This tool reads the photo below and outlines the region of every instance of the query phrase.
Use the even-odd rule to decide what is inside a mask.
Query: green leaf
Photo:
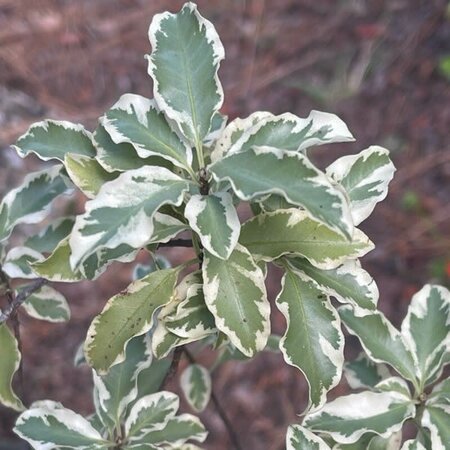
[[[423,412],[421,423],[423,427],[429,429],[431,438],[431,449],[444,450],[449,449],[450,441],[450,427],[448,426],[450,422],[450,405],[443,405],[435,404],[433,405],[427,405]]]
[[[199,442],[203,442],[206,439],[207,433],[204,427],[197,417],[187,414],[183,414],[169,420],[163,429],[157,429],[147,432],[137,443],[141,444],[143,443],[156,445],[156,448],[161,448],[161,444],[165,445],[169,445],[169,448],[176,448],[185,444],[189,440],[194,440]]]
[[[407,314],[402,324],[402,336],[413,356],[416,366],[416,375],[424,386],[426,381],[442,369],[441,365],[444,354],[450,353],[450,291],[442,286],[432,285],[427,284],[421,290],[414,295],[409,306]]]
[[[73,231],[70,238],[70,245],[72,250],[71,261],[72,268],[76,268],[89,256],[102,249],[114,249],[123,243],[137,249],[151,241],[154,229],[153,219],[156,211],[164,204],[181,205],[184,194],[189,188],[189,183],[168,170],[164,168],[147,166],[135,170],[124,172],[116,179],[104,185],[96,198],[87,202],[85,206],[86,212],[82,215],[77,217]]]
[[[276,305],[286,319],[287,325],[285,333],[280,342],[280,348],[287,364],[297,367],[306,377],[309,387],[309,403],[308,408],[319,409],[326,401],[327,392],[338,384],[341,377],[344,360],[344,337],[341,330],[339,316],[327,297],[310,281],[303,280],[296,271],[286,265],[285,274],[282,280],[282,289],[276,300]]]
[[[165,118],[163,113],[159,111],[155,101],[135,94],[124,94],[99,121],[116,144],[128,143],[132,145],[140,158],[147,158],[153,156],[161,157],[182,168],[189,168],[192,163],[192,152],[189,146],[183,143],[171,129]]]
[[[390,365],[400,374],[404,377],[414,382],[416,381],[414,361],[412,354],[407,348],[403,339],[400,333],[386,318],[381,312],[373,312],[369,313],[364,310],[354,310],[349,306],[344,306],[338,309],[343,322],[351,334],[357,336],[367,354],[376,362],[384,362]]]
[[[321,410],[308,414],[305,418],[303,424],[313,431],[328,434],[338,443],[354,443],[366,433],[375,433],[385,438],[400,430],[404,421],[415,416],[415,408],[414,403],[395,393],[383,392],[379,393],[367,391],[344,396],[326,404]]]
[[[230,341],[245,355],[251,357],[257,352],[263,350],[270,334],[270,308],[264,283],[264,277],[261,269],[257,266],[248,250],[238,243],[229,259],[225,261],[206,252],[203,265],[204,294],[206,305],[215,318],[217,328],[229,337]]]
[[[42,221],[46,216],[53,200],[61,194],[65,193],[68,189],[64,179],[61,174],[62,166],[53,166],[47,169],[27,175],[24,179],[22,185],[12,190],[5,196],[0,204],[0,242],[8,238],[15,226],[20,223],[27,224],[33,224]]]
[[[21,358],[16,339],[6,325],[2,324],[0,327],[0,389],[0,403],[15,410],[20,411],[24,409],[23,405],[12,389],[12,380],[19,367]]]
[[[138,400],[130,411],[125,423],[125,431],[130,443],[140,440],[148,433],[155,430],[163,429],[170,419],[174,417],[179,407],[179,398],[174,394],[166,391],[162,391],[157,393],[146,396]]]
[[[326,294],[334,297],[339,301],[343,303],[347,303],[360,308],[372,310],[376,308],[379,296],[378,288],[374,280],[369,273],[362,269],[357,260],[350,260],[346,261],[340,266],[335,269],[327,270],[322,270],[309,263],[306,259],[300,258],[291,258],[289,263],[305,276],[313,281]]]
[[[45,161],[55,159],[64,162],[65,155],[69,153],[83,155],[92,157],[95,156],[95,148],[92,141],[92,135],[82,125],[64,121],[45,120],[32,125],[25,134],[21,136],[13,147],[22,158],[31,153],[35,153],[39,158]]]
[[[378,202],[382,201],[387,196],[389,183],[392,179],[396,169],[389,157],[389,151],[381,147],[376,146],[372,146],[355,155],[347,155],[338,159],[326,169],[326,173],[335,180],[341,184],[346,191],[350,202],[351,212],[354,224],[358,225],[370,215]]]
[[[295,209],[291,209],[258,215],[242,225],[240,236],[240,243],[246,247],[256,258],[271,261],[284,255],[303,256],[312,264],[321,269],[328,270],[336,268],[349,258],[356,258],[362,256],[374,248],[373,244],[364,233],[356,228],[352,241],[348,241],[338,233],[310,218],[306,212]]]
[[[64,162],[67,171],[72,181],[88,198],[94,198],[98,193],[100,189],[104,184],[117,178],[119,174],[117,172],[111,173],[107,171],[98,163],[96,159],[82,155],[66,154]]]
[[[27,299],[22,305],[28,315],[36,319],[43,320],[56,323],[69,321],[70,317],[70,308],[64,296],[53,288],[49,286],[44,286],[27,298]]]
[[[374,388],[377,391],[395,393],[397,393],[407,399],[411,400],[412,398],[411,392],[407,383],[404,379],[396,376],[394,376],[384,379],[377,384]]]
[[[40,253],[52,253],[60,242],[70,234],[74,223],[74,217],[62,217],[53,221],[45,228],[40,232],[30,237],[25,241],[24,246],[32,249]]]
[[[208,309],[206,305],[203,290],[203,284],[193,284],[187,290],[186,296],[184,300],[180,302],[176,309],[164,319],[167,330],[180,337],[186,339],[201,339],[210,334],[216,331],[215,322],[214,317]]]
[[[210,399],[212,387],[210,373],[206,368],[198,364],[191,364],[181,373],[180,382],[181,388],[187,401],[194,411],[198,413],[202,412],[208,404]]]
[[[140,372],[137,379],[137,383],[138,393],[137,398],[141,398],[147,395],[152,394],[160,390],[161,386],[166,375],[170,368],[172,359],[170,358],[166,358],[162,359],[153,359],[150,367],[145,369]]]
[[[220,62],[224,57],[224,50],[222,45],[213,25],[199,14],[195,4],[190,2],[185,4],[179,13],[173,14],[166,12],[154,16],[149,31],[149,37],[152,48],[152,52],[148,59],[148,71],[153,80],[155,100],[168,119],[176,125],[188,139],[191,145],[199,149],[202,141],[207,135],[211,127],[211,122],[215,112],[219,110],[223,102],[223,91],[217,74]]]
[[[151,366],[152,360],[151,342],[148,335],[145,334],[132,339],[127,343],[125,353],[125,359],[121,362],[111,367],[107,374],[103,376],[98,375],[93,371],[94,384],[98,392],[98,400],[103,410],[107,413],[114,423],[119,423],[129,404],[137,398],[138,392],[138,378],[141,372]]]
[[[403,447],[402,445],[401,450],[426,450],[426,448],[416,439],[412,440],[409,440],[404,442]]]
[[[57,448],[85,450],[108,449],[113,443],[104,440],[98,431],[94,429],[90,423],[81,416],[55,402],[47,401],[43,401],[31,406],[31,408],[23,413],[18,418],[14,431],[17,435],[29,443],[33,448],[43,450]]]
[[[168,269],[151,273],[146,277],[130,284],[128,288],[110,299],[101,313],[95,317],[89,329],[85,345],[86,358],[99,374],[105,374],[111,366],[124,360],[125,354],[125,345],[132,337],[146,333],[152,326],[154,313],[162,306],[168,303],[171,299],[177,278],[179,269]]]
[[[221,192],[216,194],[206,195],[193,195],[186,204],[185,215],[192,229],[198,234],[203,245],[206,250],[215,256],[222,259],[228,259],[238,241],[240,229],[240,223],[231,195],[226,192]]]
[[[329,179],[310,162],[306,156],[301,153],[291,152],[272,147],[257,147],[241,153],[233,154],[214,163],[209,169],[216,181],[225,180],[230,182],[236,195],[242,200],[247,201],[260,197],[266,194],[275,193],[284,197],[289,203],[304,207],[312,217],[336,231],[349,238],[353,235],[353,226],[349,207],[345,198],[341,191],[333,185]]]
[[[300,151],[312,146],[336,142],[343,142],[354,141],[354,138],[343,121],[333,114],[313,110],[305,120],[290,113],[285,113],[278,116],[268,116],[252,127],[239,138],[229,149],[228,154],[246,151],[254,147],[267,146],[280,148],[285,150]]]
[[[216,143],[211,155],[211,162],[215,162],[223,158],[227,154],[229,150],[242,136],[245,132],[249,132],[252,128],[265,119],[274,117],[273,113],[262,111],[258,111],[245,118],[236,118],[227,125]]]
[[[33,263],[42,261],[44,258],[40,253],[32,249],[24,247],[13,247],[7,254],[4,260],[4,263],[2,267],[3,272],[7,274],[11,278],[18,278],[29,279],[38,278],[33,272],[31,267]]]
[[[438,384],[434,386],[432,392],[428,396],[427,400],[428,404],[438,403],[450,405],[450,377],[445,379]]]
[[[211,126],[209,132],[205,137],[203,142],[205,146],[210,147],[216,143],[218,139],[222,136],[228,120],[228,116],[224,115],[223,116],[220,112],[216,112],[213,116],[211,122]]]
[[[299,425],[290,425],[288,428],[286,438],[286,450],[331,450],[329,446],[319,437],[307,429]]]
[[[99,124],[93,135],[94,141],[97,151],[97,160],[102,167],[109,172],[113,172],[117,171],[121,172],[140,168],[143,166],[161,166],[169,169],[174,166],[168,161],[162,158],[153,156],[145,158],[141,158],[137,153],[133,145],[127,142],[116,144],[103,126]]]
[[[382,380],[390,376],[389,370],[386,365],[373,362],[364,352],[361,352],[357,358],[344,364],[344,374],[349,386],[353,389],[368,388],[372,388]]]

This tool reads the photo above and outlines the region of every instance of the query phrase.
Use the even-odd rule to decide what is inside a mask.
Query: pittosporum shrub
[[[224,95],[217,73],[225,52],[213,25],[201,16],[193,3],[186,3],[179,13],[157,14],[148,29],[152,52],[148,57],[148,71],[153,80],[154,99],[126,93],[101,118],[93,134],[79,124],[50,120],[34,124],[17,142],[14,148],[22,158],[32,153],[51,164],[27,176],[22,185],[7,193],[0,206],[1,293],[9,302],[0,315],[0,402],[21,412],[14,431],[35,449],[117,449],[140,450],[199,449],[188,441],[203,442],[207,433],[199,419],[190,414],[178,414],[179,398],[164,388],[182,356],[191,363],[180,376],[181,388],[194,412],[203,411],[211,398],[211,369],[197,363],[195,352],[207,345],[218,352],[214,368],[230,358],[249,359],[265,349],[282,352],[285,362],[301,371],[309,383],[309,403],[302,422],[287,428],[286,449],[450,449],[450,379],[442,379],[443,368],[450,360],[450,292],[442,286],[427,285],[414,296],[399,332],[377,308],[378,290],[374,279],[360,266],[359,259],[375,246],[357,226],[371,214],[377,202],[384,199],[395,170],[387,150],[377,146],[340,158],[321,172],[307,156],[317,145],[354,140],[346,125],[336,115],[313,110],[305,120],[289,113],[257,112],[230,122],[220,112]],[[148,253],[151,264],[135,266],[134,279],[126,290],[112,297],[92,323],[75,362],[93,367],[95,414],[85,418],[58,403],[44,399],[26,408],[12,390],[11,382],[20,365],[16,315],[19,307],[34,318],[54,322],[69,320],[68,302],[48,282],[75,282],[98,277],[112,261],[132,262],[139,251]],[[277,265],[285,273],[275,304],[287,320],[283,337],[270,335],[270,307],[264,283],[268,264]],[[85,212],[73,218],[48,215],[55,198],[78,195],[78,189],[87,197]],[[163,246],[192,246],[197,257],[174,268],[157,252]],[[359,339],[366,353],[345,364],[343,326]],[[42,223],[47,225],[20,245],[11,247],[9,237],[17,225]],[[355,393],[327,402],[327,393],[340,382],[343,371]],[[417,437],[402,444],[401,428],[406,420],[417,426]],[[253,216],[242,223],[236,209],[242,202],[250,206]],[[336,309],[330,296],[343,305]]]

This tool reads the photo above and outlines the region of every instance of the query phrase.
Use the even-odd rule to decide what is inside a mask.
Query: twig
[[[27,286],[16,296],[13,295],[8,285],[6,292],[8,299],[9,304],[7,308],[0,314],[0,324],[6,322],[10,317],[13,322],[17,317],[17,310],[32,294],[38,290],[48,282],[44,279],[37,279],[34,283]],[[4,274],[2,273],[1,277],[4,282]],[[15,324],[13,324],[13,325],[15,329]]]
[[[244,450],[240,443],[238,439],[237,434],[234,429],[233,425],[227,416],[225,411],[221,405],[220,401],[215,393],[213,389],[211,391],[211,400],[217,412],[221,419],[224,424],[230,439],[232,443],[236,450]],[[187,358],[191,364],[196,364],[196,360],[186,347],[183,347],[183,350]]]
[[[183,346],[180,346],[175,349],[172,361],[168,371],[161,384],[161,389],[165,388],[166,386],[175,376],[176,375],[183,351]]]
[[[161,243],[157,246],[160,247],[189,247],[189,248],[193,246],[192,241],[189,239],[175,239],[165,243]]]

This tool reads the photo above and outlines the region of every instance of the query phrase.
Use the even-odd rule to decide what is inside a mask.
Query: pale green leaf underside
[[[94,198],[98,193],[102,185],[117,178],[119,174],[118,172],[112,173],[107,171],[98,163],[96,159],[84,155],[66,154],[64,162],[67,171],[72,181],[88,198]]]
[[[371,214],[377,203],[383,200],[387,195],[389,183],[393,177],[394,173],[396,169],[389,157],[389,151],[381,147],[376,146],[372,146],[355,155],[350,155],[344,156],[338,159],[326,169],[326,173],[341,184],[346,191],[351,204],[351,212],[354,224],[357,225],[367,218]]]
[[[210,398],[212,385],[211,384],[211,379],[209,371],[204,367],[198,364],[191,364],[181,373],[180,382],[181,388],[187,401],[194,411],[198,413],[203,411],[206,407]]]
[[[191,196],[186,205],[185,215],[188,220],[191,227],[198,235],[203,245],[211,254],[222,259],[228,259],[238,241],[240,229],[240,222],[230,194],[226,192],[221,192],[205,196],[199,194]]]
[[[356,228],[352,241],[348,241],[341,235],[309,217],[306,212],[295,209],[291,209],[258,215],[242,225],[240,236],[240,243],[246,247],[255,257],[269,261],[278,258],[283,255],[304,256],[312,265],[325,270],[334,269],[343,263],[346,259],[360,257],[374,248],[373,244],[364,233]]]
[[[123,360],[125,345],[134,336],[143,334],[151,328],[154,314],[159,308],[170,301],[178,274],[178,269],[168,269],[151,273],[146,277],[134,282],[123,292],[116,295],[110,299],[103,310],[93,321],[89,329],[85,346],[86,358],[99,374],[106,373],[110,366]]]
[[[0,204],[0,242],[8,238],[14,227],[20,223],[31,224],[40,222],[44,219],[53,200],[61,194],[65,193],[68,189],[61,173],[62,166],[54,166],[47,169],[27,175],[24,179],[22,185],[12,190],[5,196]]]
[[[116,179],[104,185],[96,198],[86,203],[86,212],[77,217],[73,232],[70,237],[71,255],[71,267],[76,268],[88,257],[103,248],[115,248],[123,244],[130,246],[137,249],[147,244],[151,240],[154,229],[153,217],[157,210],[164,204],[180,205],[183,200],[183,195],[189,188],[189,183],[166,169],[161,167],[146,166],[135,170],[124,172]]]
[[[375,433],[385,438],[400,430],[404,421],[415,415],[415,406],[413,402],[406,401],[386,392],[378,393],[366,391],[356,394],[340,397],[333,401],[328,403],[320,410],[306,416],[303,424],[313,431],[327,433],[336,441],[340,443],[349,443],[356,442],[364,433]]]
[[[342,306],[339,310],[341,318],[350,333],[358,337],[367,354],[376,362],[384,362],[390,365],[400,374],[411,381],[415,381],[415,369],[412,355],[405,345],[404,341],[400,333],[384,316],[381,312],[373,312],[362,315],[358,314],[349,306]]]
[[[337,385],[341,377],[344,358],[343,352],[344,344],[344,338],[340,326],[340,321],[336,311],[327,298],[311,281],[305,281],[291,267],[285,266],[286,272],[282,281],[282,289],[276,300],[277,306],[286,319],[287,324],[286,331],[279,344],[286,363],[298,368],[303,372],[308,382],[310,398],[309,407],[313,409],[319,408],[325,403],[327,392]]]
[[[217,328],[229,337],[232,343],[243,353],[247,356],[252,356],[258,351],[263,350],[270,334],[270,308],[264,283],[264,277],[261,269],[257,266],[248,250],[238,243],[229,259],[225,261],[205,252],[205,257],[203,268],[204,292],[206,305],[215,318]]]
[[[348,237],[353,236],[353,225],[348,204],[343,194],[332,185],[331,181],[308,160],[306,156],[301,153],[290,152],[271,147],[257,147],[244,152],[233,154],[214,163],[209,169],[216,181],[225,180],[230,182],[236,195],[242,200],[248,201],[271,193],[281,195],[291,204],[301,206],[307,210],[313,218]]]
[[[0,326],[0,403],[15,410],[19,411],[24,408],[20,400],[13,391],[11,385],[14,375],[18,369],[20,362],[21,356],[19,352],[17,342],[13,335],[7,326],[4,324]]]
[[[14,147],[20,156],[24,157],[31,153],[35,153],[39,158],[45,161],[55,159],[64,162],[65,156],[68,153],[83,155],[91,157],[95,157],[95,148],[92,141],[91,133],[85,130],[82,125],[63,121],[47,120],[33,124],[25,134],[19,138]]]
[[[152,48],[152,52],[148,59],[148,71],[154,82],[154,97],[160,108],[172,123],[174,123],[189,141],[191,145],[198,149],[210,130],[212,118],[215,112],[219,110],[223,101],[223,91],[217,73],[220,62],[224,57],[224,50],[219,38],[212,24],[198,13],[196,5],[192,3],[186,3],[178,14],[166,13],[155,15],[149,29],[149,37]]]
[[[349,386],[353,389],[367,388],[371,389],[382,380],[390,375],[387,367],[383,364],[378,364],[374,362],[362,351],[355,360],[349,361],[344,364],[344,374]]]
[[[157,107],[155,101],[133,94],[124,94],[118,101],[101,119],[101,124],[106,130],[116,144],[128,143],[132,145],[137,153],[142,158],[147,158],[153,156],[157,156],[165,159],[178,166],[186,168],[192,164],[192,150],[180,140],[178,136],[172,131],[163,114]]]

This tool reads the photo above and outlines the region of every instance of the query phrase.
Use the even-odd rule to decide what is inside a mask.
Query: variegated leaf
[[[185,4],[179,13],[175,14],[167,12],[155,15],[149,29],[149,37],[152,48],[152,52],[148,59],[148,71],[153,80],[154,96],[158,105],[171,122],[187,137],[191,145],[200,150],[203,141],[210,129],[213,116],[220,108],[223,102],[223,91],[217,74],[220,62],[224,57],[224,50],[216,31],[213,25],[199,14],[197,6],[190,2]]]
[[[30,237],[25,241],[24,246],[32,249],[40,253],[52,253],[60,242],[69,235],[73,227],[74,221],[74,217],[63,217],[53,221],[45,228],[40,232]]]
[[[412,440],[409,440],[404,442],[403,447],[402,445],[401,450],[426,450],[426,448],[416,439]]]
[[[238,241],[240,230],[240,222],[230,194],[226,192],[221,192],[216,194],[206,195],[193,195],[186,204],[185,215],[188,220],[191,227],[198,235],[205,249],[216,257],[227,260]]]
[[[97,154],[96,158],[102,167],[109,172],[113,172],[117,171],[121,172],[140,168],[143,166],[161,166],[170,169],[174,166],[168,160],[155,156],[143,158],[138,155],[133,145],[127,142],[116,144],[103,126],[99,124],[93,135],[94,143],[97,150]]]
[[[402,336],[405,342],[412,353],[416,366],[416,374],[423,386],[434,373],[441,371],[441,362],[444,355],[450,353],[450,291],[444,287],[435,285],[428,284],[413,296],[406,316],[402,324]]]
[[[116,144],[128,143],[132,145],[141,158],[146,158],[152,156],[159,156],[182,168],[189,168],[192,163],[192,152],[189,146],[183,143],[180,139],[171,129],[163,113],[159,111],[155,101],[135,94],[124,94],[100,120],[101,124],[106,130]]]
[[[186,399],[189,404],[195,412],[199,413],[203,411],[208,404],[210,399],[212,386],[210,373],[206,368],[198,364],[190,364],[182,373],[180,379],[180,385]]]
[[[42,221],[46,216],[53,200],[58,196],[68,191],[65,178],[61,175],[62,166],[54,166],[47,169],[27,175],[24,179],[22,185],[12,190],[5,196],[0,204],[0,242],[8,238],[14,227],[19,223],[32,224]]]
[[[174,418],[179,406],[179,398],[174,394],[166,391],[162,391],[157,393],[146,396],[138,400],[130,411],[125,422],[125,431],[130,443],[139,441],[148,433],[155,430],[159,430],[163,429],[170,419]]]
[[[421,420],[421,424],[430,431],[431,441],[431,450],[447,450],[450,446],[450,429],[449,425],[450,421],[450,405],[432,404],[434,405],[427,405],[423,412]]]
[[[371,214],[377,203],[383,200],[387,195],[388,189],[388,185],[392,178],[396,169],[389,157],[389,151],[381,147],[376,146],[372,146],[355,155],[349,155],[341,157],[327,168],[326,173],[343,186],[350,200],[351,212],[354,224],[357,225],[367,218]]]
[[[413,356],[406,346],[404,341],[400,333],[388,320],[381,312],[368,312],[364,310],[354,310],[348,305],[339,308],[339,313],[343,322],[350,333],[358,337],[365,351],[374,362],[384,362],[390,365],[400,374],[404,377],[414,382],[416,380]]]
[[[403,396],[407,400],[411,400],[412,398],[411,392],[407,383],[405,380],[396,376],[395,376],[384,379],[377,384],[374,388],[376,391],[385,392],[389,392],[398,394],[398,396]]]
[[[333,401],[328,403],[320,410],[306,415],[303,425],[314,431],[329,434],[337,443],[354,443],[366,433],[375,433],[385,438],[400,430],[404,421],[415,416],[415,406],[413,401],[407,401],[404,397],[394,393],[365,391],[360,393],[340,397]]]
[[[306,209],[312,217],[334,230],[350,238],[353,234],[353,225],[347,201],[341,191],[333,186],[330,180],[310,162],[308,158],[302,153],[291,152],[272,147],[256,147],[244,152],[233,154],[214,163],[209,169],[216,181],[225,180],[230,182],[236,195],[242,200],[248,201],[270,193],[275,193],[284,197],[289,203],[300,206]]]
[[[286,450],[331,450],[324,440],[307,429],[299,425],[290,425],[288,428],[286,438]]]
[[[138,393],[137,398],[139,399],[147,395],[152,394],[160,390],[163,382],[170,368],[172,360],[171,358],[164,358],[162,359],[153,359],[150,367],[143,370],[139,373],[137,380],[137,387]]]
[[[164,204],[181,205],[184,194],[189,188],[189,183],[171,172],[164,168],[147,166],[135,170],[124,172],[116,179],[103,186],[96,198],[87,202],[85,207],[87,211],[82,215],[77,217],[73,231],[70,238],[72,268],[78,267],[85,259],[99,250],[105,248],[114,249],[123,243],[137,249],[150,242],[154,230],[153,217],[157,210]]]
[[[34,404],[18,418],[14,431],[19,436],[26,441],[36,450],[49,450],[58,448],[84,450],[105,450],[115,443],[106,441],[94,427],[85,419],[71,410],[65,408],[55,402],[45,401]]]
[[[32,279],[38,277],[33,271],[31,267],[33,263],[44,261],[42,254],[32,249],[25,247],[14,247],[6,255],[2,269],[9,277],[14,278]]]
[[[98,392],[98,399],[102,408],[115,423],[120,423],[121,419],[129,404],[135,400],[138,394],[138,377],[143,370],[151,367],[152,359],[151,342],[148,335],[144,334],[130,340],[126,346],[125,355],[125,359],[121,362],[111,367],[107,374],[102,376],[93,371],[94,384]]]
[[[154,313],[161,307],[169,302],[172,297],[179,269],[168,269],[154,272],[145,277],[130,284],[128,288],[110,299],[101,313],[95,317],[88,331],[85,347],[86,358],[99,374],[105,374],[111,366],[124,360],[125,354],[124,350],[126,344],[132,337],[146,333],[152,326]]]
[[[437,403],[450,405],[450,377],[445,379],[438,384],[434,386],[431,392],[428,396],[427,403],[430,404]]]
[[[205,428],[198,418],[189,414],[183,414],[172,418],[168,421],[164,428],[146,432],[136,443],[142,444],[143,443],[154,445],[159,449],[163,445],[176,448],[183,445],[189,440],[194,440],[198,442],[202,442],[206,439],[207,435]]]
[[[168,331],[184,339],[201,339],[210,334],[216,331],[214,317],[206,306],[205,301],[202,284],[194,284],[188,288],[185,299],[177,306],[176,311],[174,311],[165,318],[165,325]]]
[[[280,348],[287,364],[297,367],[306,377],[309,387],[309,401],[308,408],[315,410],[321,407],[326,401],[327,392],[338,384],[341,378],[344,360],[344,337],[341,330],[339,316],[327,297],[317,288],[313,282],[303,280],[295,270],[286,265],[285,274],[282,280],[282,289],[276,300],[276,305],[285,317],[287,324],[286,331],[280,342]]]
[[[309,263],[306,259],[300,258],[291,258],[288,262],[308,278],[315,282],[318,287],[328,295],[332,296],[342,303],[347,303],[360,308],[372,310],[376,308],[379,296],[379,290],[374,280],[369,273],[362,269],[358,260],[347,260],[340,266],[335,269],[327,270],[322,270]]]
[[[203,267],[204,293],[206,305],[214,316],[217,328],[229,337],[230,341],[243,353],[250,357],[264,348],[270,333],[270,306],[268,300],[262,271],[255,263],[249,251],[238,243],[229,259],[225,261],[205,252]]]
[[[104,184],[117,178],[119,174],[118,172],[108,172],[100,165],[96,159],[82,155],[66,154],[64,161],[66,169],[72,181],[88,198],[94,198],[98,193],[100,189]]]
[[[363,435],[359,440],[354,443],[348,444],[337,444],[332,447],[332,450],[399,450],[401,444],[402,434],[401,430],[393,434],[387,438],[383,438],[372,433],[367,433]]]
[[[228,153],[230,149],[242,136],[244,132],[248,132],[260,122],[267,118],[275,117],[272,113],[264,111],[258,111],[245,118],[237,118],[230,122],[225,128],[216,143],[211,155],[211,162],[213,163],[223,158]]]
[[[8,407],[19,411],[24,409],[23,405],[21,401],[14,392],[12,388],[12,380],[19,367],[21,358],[16,339],[6,325],[2,324],[0,328],[0,403]]]
[[[386,365],[373,362],[364,352],[361,352],[357,358],[344,364],[344,374],[349,386],[353,389],[357,389],[366,388],[370,389],[384,379],[389,377],[390,373]]]
[[[60,292],[49,286],[43,286],[37,291],[30,295],[22,305],[29,316],[38,319],[56,323],[69,321],[70,317],[70,309],[66,299]]]
[[[21,136],[13,147],[22,158],[31,153],[35,154],[41,159],[45,161],[55,159],[64,162],[65,155],[69,153],[83,155],[92,157],[95,156],[95,148],[92,141],[92,135],[82,125],[64,121],[45,120],[32,125],[25,134]]]
[[[228,120],[228,116],[224,115],[217,111],[213,116],[211,121],[211,125],[210,129],[208,133],[205,137],[203,142],[205,146],[210,147],[215,144],[218,139],[222,136]]]
[[[240,243],[246,247],[256,258],[270,261],[278,258],[283,255],[303,256],[314,266],[324,270],[334,269],[341,265],[345,260],[362,256],[374,248],[373,244],[364,233],[356,228],[352,240],[348,241],[338,233],[310,218],[306,212],[295,209],[262,214],[251,219],[242,225],[240,236]]]
[[[228,154],[246,151],[254,147],[267,146],[280,148],[285,150],[300,151],[313,146],[336,142],[344,142],[353,141],[354,139],[344,122],[334,114],[316,111],[313,110],[305,120],[290,113],[285,113],[278,116],[267,117],[251,128],[240,137],[230,148]]]

